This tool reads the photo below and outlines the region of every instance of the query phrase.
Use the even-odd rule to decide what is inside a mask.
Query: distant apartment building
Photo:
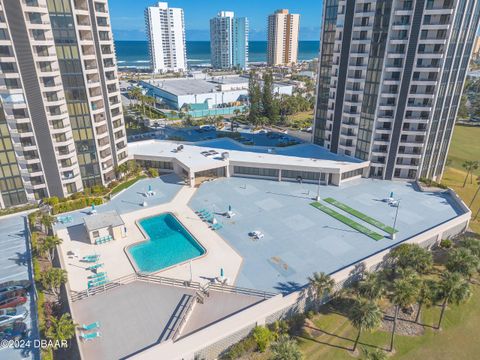
[[[39,0],[0,0],[0,207],[9,207],[51,196],[64,197],[94,185],[105,185],[115,178],[115,167],[127,159],[127,146],[107,0],[59,0],[55,1]]]
[[[298,42],[299,34],[300,14],[290,14],[288,9],[276,10],[274,14],[268,16],[268,64],[272,66],[295,64],[298,60]]]
[[[244,17],[236,18],[234,12],[228,11],[222,11],[214,18],[210,19],[210,35],[211,57],[212,67],[216,69],[230,69],[234,68],[243,69],[247,69],[248,59],[248,44],[249,28],[248,19]]]
[[[328,148],[331,152],[349,155],[371,161],[370,176],[386,179],[402,178],[411,179],[422,177],[440,179],[444,168],[474,41],[478,27],[480,14],[480,0],[394,0],[361,1],[327,0],[324,4],[322,34],[316,109],[314,124],[314,142]]]
[[[162,73],[170,71],[177,72],[185,72],[187,67],[185,31],[184,11],[180,8],[169,8],[167,2],[160,2],[156,5],[145,8],[145,14],[146,32],[148,36],[151,67],[154,73]]]
[[[473,49],[472,57],[477,60],[478,59],[480,59],[480,36],[476,36]]]

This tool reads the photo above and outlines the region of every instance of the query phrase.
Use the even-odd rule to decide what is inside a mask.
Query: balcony
[[[75,0],[74,2],[74,6],[76,10],[81,10],[88,11],[88,7],[87,0]]]

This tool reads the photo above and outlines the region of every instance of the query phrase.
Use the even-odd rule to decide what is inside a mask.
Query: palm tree
[[[380,299],[385,293],[385,288],[381,273],[375,272],[368,273],[368,272],[364,275],[363,279],[358,282],[357,289],[359,295],[367,299],[372,301]]]
[[[380,349],[376,348],[377,349],[371,349],[363,348],[362,350],[364,355],[364,359],[367,360],[386,360],[387,358],[387,356],[385,352]]]
[[[478,169],[479,165],[478,161],[474,161],[469,160],[462,162],[462,166],[467,172],[466,176],[464,180],[463,187],[465,187],[467,181],[470,174],[471,175],[472,174],[474,170]],[[472,181],[472,176],[471,178],[471,183]]]
[[[476,181],[477,186],[478,184],[477,189],[470,203],[469,202],[469,207],[471,207],[480,191],[480,176],[477,176]]]
[[[329,275],[322,272],[319,273],[315,272],[312,277],[309,277],[309,281],[310,287],[312,291],[315,302],[315,308],[317,313],[321,302],[323,298],[329,296],[335,286],[335,282]]]
[[[287,334],[283,334],[274,342],[273,342],[271,346],[272,356],[270,359],[275,360],[300,360],[304,358],[295,340],[290,338]]]
[[[467,239],[463,239],[460,243],[460,246],[463,248],[469,249],[473,255],[474,255],[479,258],[480,258],[480,240],[473,238],[465,238]]]
[[[405,308],[410,307],[417,301],[419,294],[420,286],[420,282],[418,276],[414,274],[409,274],[402,277],[395,279],[393,283],[393,288],[391,294],[391,303],[395,306],[394,321],[391,338],[390,347],[389,351],[392,351],[394,346],[394,339],[396,328],[397,323],[398,315],[400,308]]]
[[[443,299],[441,312],[438,324],[436,329],[439,329],[443,320],[444,313],[449,303],[459,304],[465,301],[470,297],[471,293],[470,286],[469,282],[464,279],[461,274],[447,271],[448,272],[443,273],[439,286],[439,294],[441,299]]]
[[[137,102],[142,94],[142,93],[141,89],[137,87],[133,87],[128,93],[130,98],[134,98]]]
[[[457,248],[450,252],[447,260],[446,267],[449,271],[458,273],[470,279],[477,271],[479,267],[480,263],[479,258],[472,253],[470,249],[466,248]]]
[[[364,299],[359,299],[354,305],[351,310],[349,314],[349,319],[352,324],[358,331],[352,351],[355,352],[362,330],[372,331],[379,327],[381,323],[382,319],[382,313],[380,309],[377,304],[371,301]]]
[[[401,244],[395,248],[389,253],[388,257],[394,264],[396,268],[403,269],[411,269],[421,274],[428,273],[433,265],[433,260],[432,253],[416,244]]]
[[[41,218],[41,223],[44,228],[44,231],[47,235],[49,232],[51,227],[54,223],[55,222],[55,218],[49,214],[43,214]]]
[[[55,342],[61,343],[63,341],[68,341],[72,339],[75,335],[75,329],[77,325],[73,321],[71,317],[70,313],[64,313],[59,319],[53,316],[50,318],[51,324],[47,331],[47,338]]]
[[[420,316],[421,310],[424,305],[428,307],[432,305],[436,296],[437,290],[436,283],[432,280],[427,279],[423,279],[421,282],[417,300],[418,302],[418,308],[415,320],[416,323],[418,323]]]
[[[67,280],[67,272],[60,268],[51,268],[45,272],[41,276],[41,281],[42,285],[58,298],[59,296],[60,288]]]
[[[41,245],[40,244],[40,249],[41,253],[46,253],[49,259],[50,263],[52,263],[54,259],[54,256],[56,247],[62,243],[62,239],[56,236],[47,236],[43,241]]]

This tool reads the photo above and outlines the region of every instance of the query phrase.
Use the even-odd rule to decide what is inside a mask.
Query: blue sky
[[[169,2],[169,6],[183,8],[185,12],[186,33],[187,41],[209,40],[209,19],[215,16],[218,11],[223,10],[235,11],[236,15],[248,17],[250,22],[250,40],[266,40],[266,17],[275,10],[281,8],[288,8],[291,13],[300,13],[300,40],[319,40],[322,5],[322,0],[175,0]],[[145,8],[157,2],[150,0],[111,0],[109,4],[112,26],[116,40],[146,40],[145,35],[143,12]]]

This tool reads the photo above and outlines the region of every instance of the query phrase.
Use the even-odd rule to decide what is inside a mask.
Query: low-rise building
[[[176,110],[181,110],[190,111],[192,116],[200,116],[232,114],[235,109],[242,108],[248,101],[248,86],[249,78],[245,76],[232,75],[232,76],[195,78],[181,78],[171,79],[149,80],[142,81],[141,85],[148,90],[150,95],[155,97],[159,103],[168,108]],[[278,82],[274,84],[274,92],[278,94],[292,95],[293,91],[293,85]]]

